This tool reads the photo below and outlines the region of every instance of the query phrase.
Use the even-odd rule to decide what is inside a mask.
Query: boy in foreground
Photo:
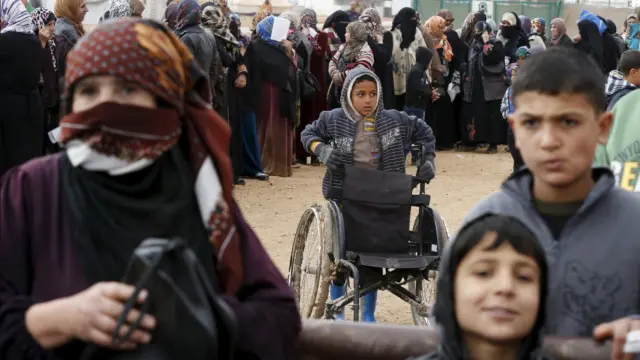
[[[636,260],[640,250],[640,200],[635,195],[615,187],[613,174],[608,168],[591,168],[597,144],[606,143],[613,116],[605,111],[605,98],[601,72],[593,61],[571,48],[555,47],[530,58],[519,68],[518,76],[513,85],[514,112],[509,118],[515,137],[515,145],[520,151],[526,166],[513,174],[502,186],[500,191],[485,198],[467,215],[462,225],[491,213],[513,216],[535,231],[549,259],[549,294],[545,330],[545,334],[561,336],[592,336],[598,340],[614,339],[612,358],[623,358],[623,347],[627,333],[640,329],[640,322],[632,315],[640,313],[640,263]]]

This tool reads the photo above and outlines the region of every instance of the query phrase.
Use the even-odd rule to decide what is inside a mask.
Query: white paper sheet
[[[275,17],[271,35],[271,39],[279,42],[285,40],[287,36],[288,31],[290,27],[290,21],[284,18]]]
[[[61,129],[62,128],[58,127],[49,132],[48,135],[51,142],[55,144],[60,142],[61,130]]]
[[[315,37],[317,34],[317,33],[313,28],[309,28],[309,32],[311,36],[311,37]]]

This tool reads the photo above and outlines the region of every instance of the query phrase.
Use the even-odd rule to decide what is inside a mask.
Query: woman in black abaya
[[[500,106],[502,98],[506,90],[506,84],[504,80],[506,73],[504,62],[505,54],[503,44],[492,37],[489,25],[484,22],[478,22],[475,27],[475,35],[469,51],[467,71],[463,79],[463,105],[461,119],[467,130],[462,139],[464,146],[471,146],[475,144],[488,143],[487,153],[497,153],[497,145],[506,143],[507,128],[500,112]]]
[[[575,48],[591,56],[592,58],[604,72],[603,51],[603,41],[596,24],[589,20],[583,20],[578,23],[578,27],[580,36],[580,40],[575,44]]]

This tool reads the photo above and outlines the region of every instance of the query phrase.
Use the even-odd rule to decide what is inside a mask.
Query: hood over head
[[[540,359],[537,351],[541,343],[541,331],[544,324],[546,313],[546,299],[548,283],[547,278],[547,266],[544,249],[535,236],[533,231],[519,220],[508,215],[498,214],[487,211],[479,214],[464,225],[446,249],[440,261],[435,304],[432,309],[432,315],[436,322],[441,341],[439,350],[440,358],[445,359],[470,359],[469,354],[463,340],[461,330],[456,319],[455,308],[455,277],[458,267],[463,259],[477,244],[488,231],[496,231],[499,235],[496,241],[508,241],[518,252],[534,258],[541,270],[540,285],[540,303],[535,324],[529,335],[522,343],[518,356],[518,360],[533,359]],[[515,242],[516,247],[512,241],[516,236],[522,240]],[[508,222],[512,224],[507,227]]]
[[[349,119],[355,121],[362,116],[354,109],[351,99],[351,93],[356,82],[356,80],[364,76],[369,76],[376,82],[377,90],[377,107],[371,115],[371,117],[377,117],[383,107],[381,81],[374,72],[363,67],[357,67],[349,72],[343,86],[341,94],[341,100],[342,108]]]

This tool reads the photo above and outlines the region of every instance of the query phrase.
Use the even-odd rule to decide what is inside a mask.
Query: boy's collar
[[[515,197],[530,203],[533,199],[532,189],[533,187],[533,173],[525,166],[508,177],[502,185],[501,189],[511,194]],[[594,183],[593,187],[584,200],[582,208],[588,207],[603,196],[610,190],[615,187],[615,180],[614,175],[608,167],[593,167],[591,173]]]

